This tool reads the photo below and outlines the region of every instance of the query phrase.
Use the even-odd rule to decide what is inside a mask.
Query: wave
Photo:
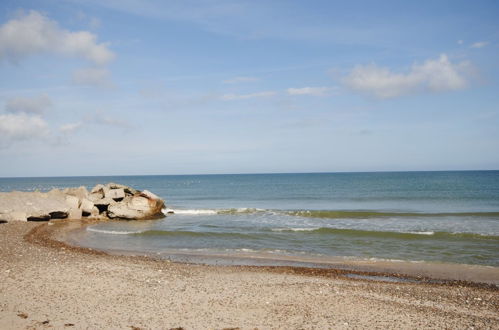
[[[333,234],[350,237],[392,238],[421,240],[432,239],[455,240],[492,240],[499,241],[499,236],[488,235],[473,233],[458,232],[454,233],[448,232],[418,231],[407,232],[385,231],[374,231],[366,230],[348,229],[324,227],[316,228],[274,228],[270,231],[279,232],[301,232],[304,234],[332,235]]]
[[[281,214],[291,216],[314,218],[341,219],[365,219],[398,217],[402,218],[417,217],[417,218],[424,217],[486,217],[499,218],[499,212],[432,212],[428,213],[422,212],[389,212],[365,210],[290,210],[277,210],[254,208],[231,208],[227,209],[164,209],[162,210],[165,215],[171,214],[186,215],[230,215],[247,214],[266,213]]]
[[[170,214],[189,215],[213,215],[217,214],[217,210],[203,209],[186,209],[188,210],[180,209],[163,209],[162,212],[166,215]]]
[[[252,239],[257,239],[261,238],[266,234],[241,233],[233,232],[208,232],[186,231],[179,231],[157,230],[149,230],[131,234],[137,236],[155,236],[186,237],[201,237],[224,238]]]
[[[295,232],[310,231],[315,231],[321,229],[317,227],[311,227],[309,228],[272,228],[271,231],[276,232],[282,232],[291,231]]]
[[[247,239],[270,239],[277,238],[275,235],[287,233],[297,235],[314,235],[327,236],[334,235],[349,238],[370,238],[393,239],[416,240],[478,240],[482,241],[486,240],[499,241],[499,236],[488,235],[473,233],[467,233],[459,232],[455,233],[447,232],[421,231],[402,232],[390,231],[378,231],[322,227],[300,227],[278,228],[268,228],[255,232],[221,232],[160,230],[128,231],[123,231],[105,230],[88,227],[87,231],[105,234],[143,236],[162,236],[179,237],[218,238],[222,239],[226,238]]]
[[[270,210],[255,208],[233,208],[229,209],[218,210],[217,213],[218,214],[249,214],[266,212],[270,212]]]
[[[87,227],[86,230],[92,232],[101,233],[101,234],[120,235],[126,235],[139,234],[143,232],[144,231],[120,231],[108,230],[98,229],[91,227]]]
[[[431,213],[407,212],[389,212],[367,211],[355,211],[333,210],[300,210],[298,211],[286,211],[285,214],[295,216],[317,218],[344,219],[342,218],[360,219],[394,217],[448,217],[452,216],[465,217],[499,217],[499,212],[453,212]]]
[[[222,214],[220,215],[229,214],[227,215],[234,214],[250,214],[268,211],[264,209],[252,208],[231,208],[229,209],[163,209],[162,212],[166,215],[170,214],[187,215],[211,215]]]

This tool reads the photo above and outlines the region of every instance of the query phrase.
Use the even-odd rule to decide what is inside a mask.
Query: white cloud
[[[60,126],[60,131],[63,133],[70,133],[75,131],[81,127],[82,126],[82,122],[77,122],[73,123],[70,123]]]
[[[30,115],[23,113],[18,114],[0,114],[0,141],[4,142],[8,142],[41,138],[49,136],[49,130],[47,122],[37,115]]]
[[[73,83],[81,85],[88,85],[100,87],[113,87],[113,84],[111,80],[111,75],[108,69],[102,68],[85,68],[77,70],[73,73],[72,79]]]
[[[252,98],[269,97],[273,96],[277,93],[273,91],[266,91],[262,92],[247,94],[226,94],[221,96],[221,99],[225,101],[237,100],[250,99]]]
[[[239,76],[241,77],[235,77],[231,79],[224,80],[223,83],[228,84],[234,84],[248,82],[255,82],[259,80],[259,78],[253,77]]]
[[[117,127],[118,128],[130,128],[132,125],[127,121],[119,117],[115,116],[110,116],[101,111],[97,111],[96,113],[89,115],[87,115],[84,119],[85,123],[101,125]]]
[[[463,40],[459,40],[456,42],[460,45],[463,45],[464,41]]]
[[[470,47],[473,48],[482,48],[488,45],[489,43],[490,42],[482,41],[481,42],[477,42],[473,43]]]
[[[407,94],[424,91],[432,91],[436,92],[463,89],[469,84],[465,76],[465,71],[469,67],[469,63],[463,62],[456,64],[451,63],[446,55],[444,54],[437,59],[431,59],[426,61],[422,64],[414,64],[408,73],[396,73],[389,70],[388,68],[380,67],[374,64],[356,66],[347,76],[343,78],[343,83],[353,90],[373,95],[379,98],[391,98]]]
[[[304,95],[321,96],[328,95],[331,91],[335,89],[334,87],[305,87],[301,88],[288,88],[286,92],[290,95]]]
[[[97,36],[87,31],[78,31],[74,32],[63,29],[56,22],[36,11],[32,10],[27,14],[23,14],[18,17],[11,20],[0,26],[0,59],[4,58],[13,62],[17,62],[21,59],[27,56],[43,53],[54,53],[69,56],[81,57],[100,65],[104,64],[112,60],[115,56],[106,43],[97,43]]]
[[[12,98],[7,100],[5,107],[5,111],[12,113],[25,113],[40,114],[44,113],[46,109],[50,108],[52,106],[52,102],[47,95],[40,95],[40,96],[29,98],[31,97],[18,97]]]

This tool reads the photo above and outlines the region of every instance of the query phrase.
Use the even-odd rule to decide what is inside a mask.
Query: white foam
[[[321,228],[317,227],[315,227],[301,228],[297,227],[299,228],[273,228],[272,231],[278,232],[289,231],[293,231],[297,232],[302,231],[313,231]]]
[[[186,210],[180,209],[162,209],[163,213],[166,214],[173,212],[173,214],[184,215],[213,215],[217,214],[217,210],[201,209],[190,209]]]
[[[99,233],[117,235],[123,235],[138,234],[144,232],[142,231],[118,231],[108,230],[98,229],[91,227],[87,227],[87,229],[85,230],[89,231]]]
[[[428,231],[422,232],[415,231],[417,232],[406,232],[410,234],[425,235],[432,235],[436,234],[432,231]]]

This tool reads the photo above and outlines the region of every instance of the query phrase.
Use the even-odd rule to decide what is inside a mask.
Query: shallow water
[[[0,179],[0,190],[48,190],[52,188],[84,185],[90,188],[97,183],[113,181],[152,191],[167,200],[168,210],[175,212],[162,220],[134,222],[109,222],[92,225],[82,234],[78,235],[79,244],[96,248],[153,253],[177,252],[198,254],[221,253],[267,253],[286,256],[325,256],[445,262],[499,266],[499,171],[468,171],[460,172],[337,173],[174,176],[87,177],[63,178],[26,178]]]

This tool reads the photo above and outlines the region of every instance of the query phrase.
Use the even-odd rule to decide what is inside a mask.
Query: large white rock
[[[126,203],[115,203],[117,204],[109,205],[108,210],[108,217],[111,218],[130,219],[134,219],[143,218],[143,212],[142,212],[138,210],[131,209]]]
[[[82,217],[82,210],[78,208],[74,209],[70,209],[68,216],[68,219],[76,220],[80,220]]]
[[[129,207],[132,209],[142,211],[146,211],[150,209],[149,200],[148,198],[140,196],[135,196],[133,197],[132,197],[129,203]]]
[[[18,211],[14,211],[6,215],[6,221],[27,221],[27,216],[26,212]]]
[[[118,188],[116,189],[112,189],[106,190],[104,191],[105,195],[105,198],[117,199],[121,199],[125,198],[125,192],[123,188]]]
[[[101,192],[95,192],[88,195],[88,199],[94,202],[97,200],[99,200],[103,198],[104,198],[104,194],[101,190]]]
[[[70,195],[67,195],[65,198],[67,204],[70,208],[74,209],[78,209],[80,205],[80,200],[78,197]]]
[[[158,196],[151,192],[147,190],[143,190],[140,194],[148,198],[149,199],[156,200],[160,200],[160,198]]]
[[[111,204],[117,203],[117,202],[110,198],[101,198],[103,199],[94,200],[94,205],[103,205],[103,206]]]
[[[83,199],[82,199],[80,207],[81,210],[86,213],[90,213],[91,214],[94,207],[94,203],[91,201],[85,198]]]
[[[65,193],[65,194],[77,197],[81,200],[84,198],[87,198],[88,194],[89,194],[87,188],[83,186],[81,186],[77,188],[67,188],[62,191]]]
[[[154,194],[146,190],[142,192],[126,186],[112,183],[105,185],[96,185],[90,195],[85,187],[73,188],[67,188],[63,190],[54,189],[47,193],[35,192],[20,192],[0,193],[0,221],[38,221],[54,219],[81,219],[83,215],[93,219],[119,218],[124,219],[150,219],[164,216],[161,211],[164,206],[164,201]]]
[[[96,186],[92,188],[91,193],[95,193],[99,192],[103,193],[104,185],[100,184],[97,184]]]

